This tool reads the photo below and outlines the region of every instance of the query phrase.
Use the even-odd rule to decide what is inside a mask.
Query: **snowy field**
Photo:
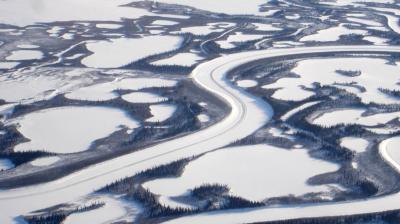
[[[341,25],[341,26],[334,27],[318,31],[317,33],[306,36],[301,38],[300,41],[306,42],[307,41],[325,42],[332,41],[336,41],[340,39],[340,36],[353,34],[366,35],[368,32],[366,30],[354,29],[350,29]]]
[[[122,18],[130,18],[134,19],[143,16],[153,14],[144,9],[141,9],[129,7],[119,7],[132,1],[128,0],[118,0],[114,1],[106,0],[86,0],[83,2],[80,0],[63,0],[59,1],[47,0],[42,0],[38,2],[34,1],[28,3],[24,0],[2,0],[0,3],[1,14],[0,12],[0,23],[9,24],[19,26],[24,26],[37,23],[45,23],[57,21],[118,21]],[[18,16],[15,16],[15,11],[12,9],[18,9]]]
[[[111,82],[97,84],[77,89],[65,95],[67,98],[80,100],[95,101],[104,101],[114,99],[119,96],[114,91],[119,89],[128,90],[133,90],[135,91],[147,88],[160,87],[158,88],[167,87],[174,87],[178,81],[159,78],[127,78],[125,79],[117,79]]]
[[[221,32],[228,28],[230,28],[234,26],[236,24],[230,23],[209,23],[203,26],[200,26],[184,27],[180,29],[180,31],[174,32],[172,32],[177,34],[182,33],[190,33],[194,35],[201,36],[209,35],[209,34],[217,32]]]
[[[152,117],[147,119],[146,121],[149,122],[161,122],[165,121],[171,117],[172,117],[176,110],[176,106],[175,105],[167,104],[158,104],[156,105],[151,105],[150,107],[150,111],[152,115]]]
[[[236,32],[235,34],[229,35],[227,39],[225,40],[216,41],[217,44],[222,48],[227,49],[235,47],[235,43],[241,43],[249,41],[252,41],[260,39],[264,37],[264,35],[246,34],[241,33],[243,32]]]
[[[239,87],[246,88],[254,87],[258,85],[258,82],[254,80],[240,80],[236,82],[236,83]]]
[[[35,50],[15,50],[17,51],[13,51],[10,53],[12,54],[7,57],[6,56],[6,60],[11,61],[15,61],[34,60],[38,60],[43,58],[43,54],[41,51]]]
[[[370,143],[369,142],[368,140],[362,138],[352,137],[345,137],[340,140],[340,145],[343,147],[347,148],[356,153],[360,153],[365,152]]]
[[[134,203],[128,202],[120,198],[104,195],[100,195],[102,196],[97,196],[86,202],[86,204],[103,202],[105,204],[101,207],[93,210],[75,213],[67,217],[63,224],[85,224],[89,223],[96,224],[100,224],[113,223],[118,221],[122,222],[134,219],[137,214],[141,210]]]
[[[328,127],[334,126],[340,124],[357,124],[366,126],[370,126],[372,127],[381,124],[385,124],[390,121],[394,120],[398,120],[400,116],[400,112],[384,113],[380,113],[372,115],[363,115],[367,111],[363,109],[344,109],[340,110],[336,110],[329,112],[324,113],[312,121],[312,123]]]
[[[133,129],[139,127],[139,123],[128,116],[122,110],[103,107],[61,107],[61,108],[47,109],[29,114],[11,121],[18,125],[18,130],[27,138],[31,141],[17,145],[13,150],[17,152],[42,150],[44,151],[64,154],[67,153],[73,153],[87,150],[93,141],[107,136],[123,127],[127,127],[129,129]]]
[[[378,3],[393,4],[394,2],[394,0],[336,0],[332,1],[324,0],[319,3],[321,4],[325,4],[337,6],[346,6],[350,5],[357,6],[365,6],[365,3]]]
[[[263,4],[268,3],[264,0],[250,0],[242,1],[234,0],[236,1],[226,0],[220,0],[216,1],[210,0],[199,1],[193,0],[157,0],[160,2],[174,4],[184,5],[192,7],[203,10],[220,13],[230,14],[243,15],[247,14],[256,15],[261,15],[266,14],[259,11],[259,6]]]
[[[301,195],[312,192],[319,192],[328,191],[327,186],[311,186],[306,183],[307,179],[313,176],[323,173],[336,171],[339,167],[334,164],[310,158],[305,149],[293,149],[289,150],[266,145],[255,145],[253,146],[247,146],[222,149],[208,154],[188,164],[185,168],[185,170],[181,177],[161,179],[156,180],[145,183],[144,187],[156,194],[164,196],[174,197],[188,194],[189,190],[207,183],[226,185],[231,189],[231,194],[242,197],[249,200],[260,201],[270,197],[286,196],[290,194]],[[289,166],[286,164],[296,164],[296,166]],[[274,172],[279,169],[279,173]]]
[[[196,54],[192,53],[180,53],[168,58],[164,59],[151,63],[154,65],[160,65],[158,66],[167,65],[176,65],[189,67],[194,65],[198,63],[199,61],[204,59],[204,58]]]
[[[380,181],[379,169],[369,177],[363,169],[376,151],[378,144],[382,160],[400,172],[400,140],[391,132],[400,131],[400,112],[393,104],[400,104],[400,62],[397,55],[400,51],[396,34],[400,34],[400,10],[397,0],[326,0],[316,1],[268,0],[0,0],[0,123],[0,180],[14,179],[11,183],[0,181],[0,185],[16,185],[28,175],[44,174],[57,168],[87,166],[72,173],[60,172],[55,180],[35,185],[0,191],[0,223],[13,223],[43,208],[69,203],[82,206],[103,201],[105,206],[68,215],[62,224],[137,222],[136,216],[144,223],[160,222],[181,223],[253,223],[290,218],[355,214],[398,209],[399,194],[390,194],[396,186],[386,191]],[[226,210],[170,217],[162,211],[159,217],[146,217],[148,208],[122,198],[123,189],[116,195],[96,195],[93,191],[113,182],[185,158],[193,158],[179,176],[160,176],[145,183],[144,188],[155,194],[159,203],[172,208],[196,209],[204,206],[192,201],[184,201],[192,189],[209,183],[229,186],[229,195],[261,203],[275,197],[296,196],[294,200],[274,199],[275,206]],[[340,124],[363,126],[372,133],[333,135],[332,147],[347,148],[355,157],[343,161],[340,153],[333,159],[314,142],[323,143],[324,138],[309,130],[296,127],[296,114],[306,109],[310,112],[303,121],[329,129]],[[12,156],[34,151],[44,151],[55,154],[31,159],[21,165]],[[365,179],[378,187],[378,196],[358,199],[366,190],[360,185]],[[187,124],[179,116],[195,123],[196,132],[174,132],[176,126]],[[315,84],[342,89],[330,96]],[[3,136],[16,136],[13,144],[3,146]],[[364,105],[354,103],[343,91],[358,96]],[[229,146],[241,140],[252,142],[254,136],[255,145]],[[303,141],[297,131],[312,135],[315,140]],[[303,197],[311,204],[288,205]],[[309,185],[309,179],[322,174],[312,181],[330,184]],[[98,158],[110,158],[95,164],[86,164]],[[384,141],[384,134],[376,137],[374,133],[387,134],[393,138]],[[355,51],[353,56],[342,56],[343,51]],[[347,182],[347,173],[354,176],[354,183]],[[273,67],[256,67],[265,61]],[[332,200],[330,203],[317,203],[318,199]],[[340,56],[323,57],[326,52]],[[242,64],[247,72],[239,75]],[[110,143],[101,140],[112,135]],[[220,101],[226,102],[225,107],[219,109]],[[337,107],[327,104],[340,101]],[[341,102],[340,95],[350,102]],[[219,100],[212,99],[209,94],[215,95]],[[207,93],[202,96],[198,88]],[[80,155],[90,155],[87,160]]]
[[[29,163],[32,165],[35,166],[48,166],[53,164],[60,160],[60,158],[56,156],[53,156],[49,157],[45,157],[36,159]]]
[[[92,79],[89,74],[84,74],[88,71],[83,70],[79,70],[81,77],[77,79],[64,70],[60,69],[39,69],[34,72],[15,72],[8,75],[0,76],[0,98],[8,102],[15,102],[28,104],[33,102],[52,98],[58,94],[60,94],[77,89],[79,86],[92,83]]]
[[[397,81],[400,77],[400,67],[396,64],[388,64],[386,60],[375,58],[362,58],[336,58],[310,59],[299,61],[296,67],[291,71],[301,77],[287,78],[283,78],[274,83],[268,85],[264,85],[263,88],[271,89],[280,88],[273,95],[275,99],[298,101],[305,99],[315,94],[312,91],[306,90],[302,87],[313,87],[312,83],[317,82],[323,85],[330,85],[340,89],[343,89],[360,97],[363,103],[368,103],[373,102],[383,104],[400,103],[399,99],[384,93],[379,89],[400,90]],[[337,73],[339,70],[346,71],[361,72],[360,76],[348,76]],[[360,87],[365,89],[365,91],[360,91]]]
[[[81,63],[87,67],[100,68],[118,68],[148,56],[177,49],[181,45],[182,38],[175,36],[147,36],[140,38],[126,38],[112,39],[105,41],[95,41],[86,44],[87,49],[93,53],[89,56],[82,59]],[[145,48],[141,47],[143,46],[148,46]]]
[[[157,94],[145,92],[133,92],[135,93],[126,94],[121,97],[124,100],[131,103],[158,103],[163,102],[168,100],[168,98],[163,97]]]

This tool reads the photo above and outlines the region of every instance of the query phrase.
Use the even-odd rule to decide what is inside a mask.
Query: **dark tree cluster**
[[[400,97],[400,91],[398,90],[393,90],[381,88],[379,88],[379,92],[380,91],[385,94],[390,95],[388,96]]]
[[[29,151],[27,152],[12,152],[0,153],[0,158],[8,159],[12,161],[12,163],[16,166],[22,165],[23,164],[34,160],[41,157],[50,156],[55,154],[46,152],[42,151]]]
[[[359,70],[339,70],[341,69],[334,71],[338,74],[349,77],[354,77],[359,76],[361,75],[361,71]]]
[[[105,203],[103,202],[94,202],[89,205],[83,206],[81,206],[72,210],[67,210],[52,212],[40,215],[28,216],[24,217],[24,218],[28,223],[33,224],[62,224],[65,219],[70,215],[74,213],[86,212],[89,211],[97,209],[105,205]]]
[[[288,220],[276,221],[266,222],[252,223],[255,224],[351,224],[374,223],[396,224],[400,223],[400,210],[391,210],[393,211],[388,211],[376,213],[363,214],[359,215],[341,216],[331,217],[311,218],[307,218]]]

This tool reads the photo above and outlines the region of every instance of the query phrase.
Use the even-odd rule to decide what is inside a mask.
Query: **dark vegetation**
[[[33,224],[62,224],[65,219],[70,215],[74,213],[86,212],[88,211],[97,209],[105,205],[105,203],[101,202],[95,202],[89,205],[83,206],[82,206],[72,209],[60,210],[49,214],[29,216],[25,216],[24,218],[28,223]]]
[[[307,218],[288,220],[266,222],[252,223],[255,224],[360,224],[379,223],[392,224],[396,224],[400,223],[400,210],[393,210],[389,211],[373,213],[357,215],[343,216],[326,217],[318,218]]]
[[[359,76],[361,75],[361,71],[357,70],[336,70],[336,73],[344,76],[353,77]]]
[[[248,200],[235,196],[229,195],[229,188],[226,186],[215,184],[206,184],[192,189],[189,196],[185,196],[187,200],[196,202],[197,206],[191,209],[185,208],[173,208],[159,204],[157,196],[150,192],[141,185],[148,181],[159,178],[177,177],[181,175],[187,163],[197,158],[193,158],[191,159],[185,159],[173,162],[169,164],[149,169],[139,173],[134,176],[117,181],[102,188],[97,192],[105,193],[124,194],[126,199],[138,202],[145,208],[145,211],[138,220],[144,220],[165,217],[169,217],[185,215],[207,211],[211,211],[224,209],[243,208],[256,207],[264,205],[264,203],[248,201]]]

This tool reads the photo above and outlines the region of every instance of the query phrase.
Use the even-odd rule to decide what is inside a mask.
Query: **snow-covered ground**
[[[393,4],[394,2],[394,0],[333,0],[335,1],[328,0],[324,0],[319,3],[324,4],[325,4],[337,6],[346,6],[350,5],[357,6],[365,6],[365,3],[380,3]]]
[[[171,104],[159,104],[155,105],[150,105],[150,111],[152,115],[152,117],[147,119],[146,121],[149,122],[162,122],[168,119],[174,114],[176,110],[176,106]]]
[[[254,23],[252,24],[256,26],[256,30],[261,31],[279,31],[283,29],[278,27],[277,27],[272,24],[256,23]]]
[[[273,45],[274,48],[286,48],[300,46],[305,44],[303,43],[291,41],[276,41],[278,42],[274,42]]]
[[[312,121],[312,123],[328,127],[340,124],[356,124],[368,126],[375,126],[380,124],[384,124],[390,121],[394,120],[398,120],[400,116],[400,112],[385,113],[381,113],[373,115],[362,115],[366,111],[363,109],[342,109],[340,110],[336,110],[324,113]]]
[[[305,182],[311,177],[323,173],[336,171],[339,167],[334,164],[311,158],[305,149],[295,149],[289,150],[266,145],[254,145],[222,149],[208,154],[190,163],[186,166],[183,175],[177,178],[171,178],[159,179],[145,183],[143,186],[150,191],[156,194],[169,197],[185,195],[192,189],[206,183],[226,185],[231,189],[231,194],[255,201],[261,201],[267,198],[273,197],[284,196],[291,194],[296,195],[301,195],[312,192],[319,192],[328,191],[327,186],[311,186]],[[290,166],[287,164],[295,164],[295,166]],[[279,173],[274,171],[279,170]]]
[[[98,28],[105,29],[117,29],[122,28],[122,25],[121,24],[105,23],[98,23],[100,24],[96,24],[97,29]]]
[[[156,20],[152,22],[152,25],[161,26],[170,26],[179,24],[178,22],[169,20]]]
[[[363,38],[363,39],[371,42],[375,44],[376,45],[387,45],[387,42],[390,40],[385,38],[373,36],[367,36]]]
[[[369,141],[365,139],[356,137],[345,137],[340,140],[340,144],[341,146],[349,149],[354,152],[359,153],[365,152],[369,144]]]
[[[14,68],[20,64],[19,62],[0,62],[0,69],[10,69]]]
[[[168,100],[168,98],[163,97],[157,94],[145,92],[134,92],[132,93],[123,95],[122,98],[124,100],[131,103],[156,103],[163,102]]]
[[[226,49],[233,48],[235,45],[235,43],[239,43],[244,42],[256,40],[260,39],[264,37],[264,35],[250,34],[244,34],[241,32],[236,32],[235,34],[229,35],[227,39],[225,40],[220,40],[215,42],[219,45],[221,46],[219,47]]]
[[[400,90],[400,86],[396,84],[400,76],[400,66],[389,64],[384,59],[359,57],[360,58],[335,58],[309,59],[298,62],[296,67],[291,71],[301,76],[298,78],[283,78],[274,83],[262,87],[267,89],[280,88],[272,96],[277,99],[299,101],[315,94],[309,90],[305,90],[301,87],[303,86],[312,88],[312,83],[317,82],[323,85],[331,85],[350,92],[359,96],[364,103],[373,102],[383,104],[400,103],[399,99],[381,92],[380,88],[392,90]],[[336,70],[353,71],[360,71],[362,75],[353,77],[338,74]],[[365,87],[365,92],[361,91],[355,86]],[[353,87],[345,85],[354,82]]]
[[[92,203],[105,203],[105,205],[99,208],[92,210],[82,212],[74,213],[66,218],[63,224],[85,224],[89,223],[94,224],[100,224],[113,223],[119,221],[130,221],[134,220],[135,216],[141,211],[134,203],[126,201],[124,199],[111,196],[101,195],[103,196],[98,196],[85,203],[89,205]],[[135,209],[134,214],[131,214],[133,209]]]
[[[312,101],[314,102],[309,102],[302,105],[287,112],[283,115],[282,114],[281,119],[282,121],[286,121],[295,114],[303,110],[319,103],[321,102],[319,101]]]
[[[134,19],[146,15],[153,15],[153,14],[144,9],[129,7],[121,7],[133,1],[129,0],[86,0],[83,2],[80,0],[60,0],[56,1],[52,0],[48,0],[32,1],[26,2],[26,0],[4,0],[0,2],[0,23],[9,24],[19,26],[25,26],[37,23],[47,23],[57,21],[118,21],[122,18],[129,18]],[[18,9],[18,16],[15,16],[15,9]]]
[[[32,165],[35,166],[48,166],[53,164],[60,160],[60,158],[56,156],[53,156],[49,157],[45,157],[36,159],[29,163]]]
[[[199,114],[197,117],[198,120],[203,123],[208,122],[210,121],[210,117],[208,115],[204,114]]]
[[[10,55],[6,57],[6,60],[11,61],[34,60],[38,60],[43,58],[43,54],[41,51],[35,50],[14,50],[16,51],[12,51]]]
[[[101,68],[118,68],[146,57],[152,55],[174,50],[180,47],[182,39],[181,37],[173,36],[148,36],[140,38],[126,38],[110,39],[106,41],[94,41],[86,44],[87,49],[93,53],[81,61],[82,64],[88,67]]]
[[[39,185],[10,190],[0,191],[0,206],[5,215],[0,217],[1,222],[7,223],[16,216],[30,211],[68,201],[76,199],[92,191],[94,186],[101,186],[140,171],[159,165],[211,151],[229,144],[233,141],[247,136],[266,124],[272,115],[272,109],[264,102],[233,86],[228,80],[224,79],[226,72],[240,65],[253,61],[272,57],[310,53],[353,51],[355,52],[374,51],[400,52],[399,48],[395,47],[373,46],[359,46],[335,46],[313,47],[276,50],[272,49],[240,53],[222,57],[203,64],[195,69],[192,76],[197,84],[226,100],[232,107],[230,115],[216,125],[187,136],[169,141],[132,154],[119,157],[87,168],[77,172],[71,176],[67,176],[58,180]],[[214,214],[202,214],[198,216],[190,216],[183,219],[173,220],[179,223],[211,223],[216,219],[220,223],[247,223],[286,218],[299,218],[311,216],[322,216],[352,214],[389,210],[398,208],[398,195],[391,195],[384,197],[380,197],[366,200],[343,203],[324,204],[280,208],[261,208],[242,210],[238,213],[234,211],[222,211]],[[11,202],[20,206],[10,207]]]
[[[378,27],[382,26],[382,24],[376,21],[370,20],[360,18],[356,18],[350,17],[345,19],[349,20],[347,21],[354,22],[362,24],[369,26],[378,26]]]
[[[321,30],[314,34],[309,35],[301,38],[300,41],[314,41],[321,42],[336,41],[340,39],[340,36],[353,34],[366,35],[368,32],[366,30],[354,29],[350,29],[341,25],[340,26],[328,28],[328,29]]]
[[[187,67],[195,65],[197,62],[205,58],[193,53],[180,53],[168,58],[164,59],[153,62],[150,64],[157,65],[170,65],[187,66]]]
[[[245,88],[247,88],[254,87],[258,85],[258,82],[255,80],[240,80],[235,83],[240,87]]]
[[[192,7],[203,10],[220,13],[231,14],[246,15],[244,14],[259,15],[264,15],[266,14],[259,11],[259,6],[263,4],[268,3],[264,0],[249,0],[243,1],[237,0],[231,1],[233,0],[220,0],[216,1],[212,0],[205,0],[201,1],[193,0],[157,0],[160,2],[164,3],[184,5]]]
[[[400,139],[399,135],[394,137],[390,138],[383,141],[379,146],[379,152],[382,158],[388,162],[391,166],[399,172],[400,172],[400,152],[399,147],[400,143]]]
[[[31,141],[19,144],[13,150],[17,152],[42,150],[50,152],[61,153],[71,153],[83,151],[88,149],[94,140],[106,137],[124,126],[130,129],[137,128],[139,123],[126,115],[122,110],[104,107],[61,107],[59,108],[48,109],[28,114],[10,121],[18,125],[18,130],[27,138]]]
[[[21,44],[16,46],[19,48],[26,49],[35,49],[40,47],[40,46],[32,44]]]
[[[120,80],[116,80],[112,82],[97,84],[81,88],[71,92],[65,95],[67,98],[80,100],[97,101],[103,101],[113,99],[119,96],[113,91],[118,89],[133,90],[138,90],[146,88],[159,87],[172,87],[176,85],[177,81],[173,80],[169,80],[160,78],[128,78]]]
[[[0,98],[8,102],[13,102],[28,103],[38,101],[38,100],[49,99],[53,97],[58,93],[59,94],[78,88],[79,85],[83,85],[92,81],[84,75],[78,80],[64,74],[62,70],[60,71],[55,70],[51,71],[45,69],[36,71],[34,74],[30,73],[15,72],[9,75],[0,76]]]
[[[220,32],[224,31],[224,28],[218,27],[218,24],[214,23],[212,24],[208,24],[203,26],[199,26],[185,27],[181,28],[180,31],[174,32],[175,33],[191,33],[194,35],[201,36],[210,34],[214,32]]]

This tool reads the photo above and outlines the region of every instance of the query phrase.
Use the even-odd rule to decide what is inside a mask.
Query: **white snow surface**
[[[102,68],[118,68],[146,57],[153,55],[158,54],[176,49],[180,46],[182,39],[181,37],[173,36],[147,36],[140,38],[126,38],[110,39],[106,41],[96,41],[87,43],[86,46],[89,51],[94,53],[82,59],[81,63],[87,67]]]
[[[191,33],[194,35],[200,36],[207,35],[214,32],[221,32],[225,30],[222,28],[217,28],[216,26],[206,25],[205,26],[201,26],[185,27],[181,28],[180,31],[176,32],[177,33]]]
[[[240,15],[250,14],[251,15],[264,15],[266,14],[259,11],[259,6],[268,2],[264,0],[248,0],[244,1],[240,0],[217,0],[219,1],[211,0],[204,0],[200,1],[196,0],[156,0],[159,2],[173,4],[185,5],[188,6],[203,10],[220,13]]]
[[[16,51],[12,51],[10,55],[6,57],[6,60],[10,61],[29,60],[38,60],[43,58],[43,54],[41,51],[35,50],[14,50]]]
[[[156,20],[152,22],[152,25],[169,26],[180,24],[178,22],[169,20]]]
[[[192,76],[196,83],[211,92],[226,100],[232,107],[231,113],[219,123],[201,131],[151,147],[147,149],[106,161],[79,171],[55,181],[33,186],[0,191],[0,207],[4,215],[0,216],[0,223],[12,223],[15,217],[42,208],[77,199],[93,191],[96,186],[102,186],[130,175],[155,166],[169,163],[182,158],[190,157],[214,150],[229,144],[233,141],[247,136],[265,125],[272,115],[272,108],[262,100],[236,88],[225,78],[227,72],[238,66],[252,61],[271,57],[309,53],[353,51],[355,52],[374,51],[400,52],[400,48],[391,46],[338,46],[302,47],[291,49],[272,49],[239,53],[218,58],[198,66],[193,72]],[[218,219],[220,224],[227,223],[248,223],[291,218],[300,218],[306,216],[324,216],[335,215],[358,214],[398,209],[399,194],[395,194],[382,197],[375,197],[367,200],[338,203],[303,206],[292,206],[273,208],[258,208],[243,210],[223,211],[215,213],[206,213],[195,216],[190,216],[170,221],[170,223],[210,223]],[[8,206],[11,204],[18,204],[19,206]]]
[[[272,24],[256,23],[254,23],[252,24],[256,26],[256,30],[261,31],[278,31],[282,30],[282,28],[276,27]]]
[[[41,150],[57,153],[73,153],[87,150],[93,141],[105,137],[118,130],[123,126],[131,129],[139,127],[139,123],[126,115],[126,113],[118,109],[103,107],[82,107],[69,106],[57,108],[47,109],[31,113],[11,121],[13,123],[18,124],[17,129],[27,138],[31,140],[25,143],[21,143],[14,147],[14,151],[19,152]]]
[[[258,85],[258,82],[255,80],[240,80],[235,83],[240,87],[245,88],[247,88],[254,87]]]
[[[119,221],[127,221],[129,217],[128,211],[128,207],[132,207],[133,203],[130,203],[122,199],[111,196],[101,196],[94,199],[93,198],[93,202],[102,202],[106,204],[101,207],[96,209],[83,212],[74,213],[68,216],[62,224],[89,224],[87,223],[96,224],[104,224],[111,223]]]
[[[301,76],[294,78],[289,77],[280,79],[276,82],[262,87],[271,89],[276,88],[280,88],[272,96],[278,99],[299,101],[305,99],[314,93],[303,89],[302,86],[308,87],[312,88],[314,82],[321,83],[321,85],[331,85],[355,94],[360,97],[364,103],[368,103],[373,102],[383,104],[399,103],[399,99],[383,93],[378,89],[400,90],[400,86],[396,84],[400,76],[400,67],[398,64],[392,65],[388,64],[386,60],[377,58],[368,58],[364,57],[350,58],[333,58],[309,59],[298,62],[296,67],[291,71]],[[337,73],[336,70],[355,71],[360,71],[362,75],[353,77],[345,76]],[[365,93],[356,88],[357,84],[361,87],[365,88]],[[354,82],[354,86],[350,87],[344,85]]]
[[[186,194],[192,189],[206,183],[226,185],[231,189],[230,194],[239,196],[249,200],[260,201],[272,197],[285,196],[291,194],[298,195],[302,195],[306,193],[327,191],[326,186],[311,186],[306,183],[307,179],[313,176],[323,173],[336,171],[338,167],[337,165],[320,160],[312,159],[305,149],[297,149],[289,150],[266,145],[255,145],[251,146],[247,146],[227,148],[210,153],[191,162],[186,166],[183,175],[177,178],[167,178],[154,180],[146,183],[143,186],[153,193],[164,196],[178,196]],[[297,164],[294,166],[289,166],[286,164]],[[279,173],[272,171],[279,170]]]
[[[367,126],[374,126],[386,123],[393,120],[399,120],[400,112],[382,113],[371,115],[362,115],[366,111],[363,109],[344,109],[340,110],[336,110],[324,113],[312,121],[312,123],[330,127],[335,125],[342,124],[357,124]],[[342,117],[336,117],[340,115]]]
[[[32,44],[21,44],[16,46],[19,48],[28,49],[35,49],[40,47],[40,46]]]
[[[304,42],[307,41],[314,41],[321,42],[336,41],[340,39],[340,36],[345,35],[355,34],[366,35],[368,32],[366,30],[354,29],[350,29],[341,25],[339,26],[330,28],[322,30],[319,30],[317,33],[306,36],[301,38],[300,41]]]
[[[371,19],[367,19],[357,18],[349,17],[345,19],[349,20],[347,21],[359,23],[364,25],[371,26],[378,26],[378,27],[382,26],[382,24],[376,21],[370,20]]]
[[[356,137],[345,137],[341,139],[340,140],[340,144],[341,146],[349,149],[354,152],[359,153],[365,152],[369,144],[369,141],[365,139]]]
[[[150,105],[150,111],[152,115],[152,117],[147,119],[146,121],[149,122],[161,122],[165,121],[171,117],[172,117],[176,110],[177,109],[175,105],[169,104],[158,104],[154,105]]]
[[[145,15],[153,15],[153,14],[144,9],[129,7],[121,7],[133,1],[131,0],[60,0],[55,1],[53,0],[2,0],[0,3],[0,23],[9,24],[19,26],[25,26],[37,23],[47,23],[59,21],[118,21],[122,18],[130,18],[132,19],[139,18]],[[15,16],[17,11],[19,16]]]
[[[53,164],[60,160],[60,157],[56,156],[51,156],[49,157],[45,157],[36,159],[29,163],[34,166],[40,166],[38,167],[44,166],[48,166]]]
[[[337,6],[346,6],[350,5],[357,6],[365,6],[365,3],[380,3],[393,4],[394,2],[394,0],[338,0],[334,1],[328,0],[324,0],[319,3],[324,4],[325,4]]]
[[[216,41],[216,43],[222,47],[223,48],[233,48],[230,46],[235,46],[234,43],[246,42],[260,39],[264,37],[264,35],[250,34],[244,34],[241,32],[236,32],[235,34],[229,35],[227,39],[225,40]]]
[[[197,118],[200,122],[205,123],[210,121],[210,117],[208,115],[204,114],[199,114],[197,117]]]
[[[168,58],[159,60],[151,63],[151,64],[156,65],[176,65],[189,67],[195,65],[200,60],[204,59],[204,58],[194,53],[180,53]]]
[[[124,100],[131,103],[158,103],[163,102],[168,100],[169,99],[156,94],[147,92],[134,92],[132,93],[123,95],[122,98]]]
[[[105,29],[118,29],[124,27],[120,24],[108,23],[98,23],[100,24],[96,24],[97,29],[98,28]]]
[[[400,139],[399,135],[394,137],[390,138],[383,141],[379,146],[379,152],[382,158],[388,162],[393,168],[399,172],[400,172],[400,151],[399,149]]]
[[[283,115],[281,116],[281,120],[284,121],[286,121],[291,117],[297,113],[301,111],[317,104],[321,102],[322,101],[311,101],[313,102],[309,102],[302,105],[287,112]]]
[[[371,42],[375,44],[376,45],[386,45],[386,43],[390,40],[385,38],[373,36],[367,36],[363,38],[363,39]]]
[[[54,75],[54,73],[47,75],[48,71],[44,70],[39,70],[33,74],[29,73],[14,72],[10,75],[0,76],[0,98],[8,102],[16,102],[27,103],[34,102],[39,100],[48,99],[52,97],[57,93],[62,93],[71,89],[75,88],[76,85],[85,83],[86,82],[84,78],[77,80],[73,80],[68,77],[65,77],[60,71],[60,74]]]
[[[112,91],[119,89],[130,90],[138,90],[146,88],[159,87],[172,87],[176,85],[177,81],[173,80],[169,80],[160,78],[127,78],[120,80],[116,80],[112,82],[97,84],[81,88],[71,92],[65,95],[67,98],[80,100],[97,101],[104,101],[113,99],[118,97],[118,95]]]
[[[0,69],[10,69],[14,68],[20,64],[19,62],[0,62]]]

